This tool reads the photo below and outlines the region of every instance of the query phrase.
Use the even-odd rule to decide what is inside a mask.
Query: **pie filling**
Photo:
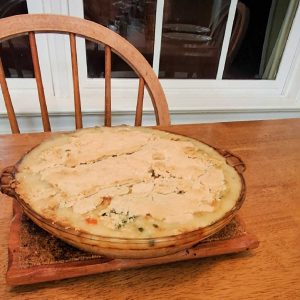
[[[125,127],[115,127],[111,128],[93,128],[79,130],[73,133],[58,135],[42,143],[26,155],[19,165],[16,175],[17,184],[16,191],[25,202],[40,215],[62,226],[89,233],[111,237],[138,238],[163,237],[183,233],[207,226],[219,219],[234,206],[239,197],[242,187],[240,176],[217,151],[207,145],[192,139],[152,129]]]

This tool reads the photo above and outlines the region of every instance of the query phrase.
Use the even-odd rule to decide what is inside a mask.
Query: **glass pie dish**
[[[211,148],[223,157],[227,164],[235,170],[239,177],[241,186],[238,197],[232,207],[218,219],[203,227],[199,227],[182,233],[172,234],[166,236],[138,237],[134,238],[130,237],[109,236],[89,232],[72,227],[67,227],[40,213],[33,209],[18,193],[16,188],[17,184],[16,177],[20,165],[26,155],[14,166],[4,169],[1,175],[0,182],[1,193],[2,192],[14,198],[21,206],[24,212],[32,221],[45,230],[56,237],[77,248],[112,258],[129,258],[133,259],[144,258],[150,258],[163,256],[178,252],[184,249],[187,249],[196,244],[200,241],[216,233],[230,222],[242,205],[245,198],[246,187],[244,179],[242,174],[246,168],[240,158],[227,151],[216,149],[205,144],[206,146]]]

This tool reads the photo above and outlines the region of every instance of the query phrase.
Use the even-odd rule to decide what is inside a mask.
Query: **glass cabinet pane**
[[[84,18],[93,21],[107,27],[121,35],[136,47],[145,57],[152,66],[154,39],[156,8],[156,0],[141,1],[137,0],[117,0],[113,1],[107,0],[84,0]],[[88,78],[95,78],[104,77],[104,50],[103,46],[94,43],[86,40],[87,66]],[[137,77],[130,67],[120,58],[114,54],[112,56],[112,77],[116,78]]]
[[[159,78],[197,78],[212,79],[216,78],[218,66],[224,35],[229,10],[230,0],[189,0],[185,1],[169,0],[165,0],[163,22]]]
[[[276,77],[284,50],[297,9],[299,0],[266,0],[262,1],[244,0],[240,0],[238,3],[227,56],[223,78],[228,79],[276,79]]]

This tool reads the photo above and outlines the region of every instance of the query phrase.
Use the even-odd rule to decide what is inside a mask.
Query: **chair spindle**
[[[73,84],[74,96],[75,115],[75,119],[76,129],[78,129],[82,128],[82,121],[81,104],[79,87],[78,68],[77,57],[76,42],[76,38],[74,33],[69,33],[70,39],[71,55],[72,67]]]
[[[29,32],[29,40],[31,52],[32,59],[37,86],[38,93],[41,112],[42,121],[44,130],[45,132],[50,131],[51,131],[51,127],[50,125],[48,112],[45,97],[43,84],[41,74],[37,49],[35,34],[34,32]]]
[[[143,78],[140,78],[139,81],[138,93],[136,109],[135,120],[135,126],[141,126],[142,122],[143,105],[144,95],[144,87],[145,83]]]
[[[109,46],[105,45],[105,120],[104,124],[105,126],[110,127],[111,125],[111,49]]]
[[[12,104],[10,95],[5,77],[5,73],[3,68],[1,56],[0,59],[0,83],[4,100],[4,102],[6,107],[7,113],[9,120],[11,129],[13,134],[18,133],[20,133],[17,120],[15,114],[14,109]]]

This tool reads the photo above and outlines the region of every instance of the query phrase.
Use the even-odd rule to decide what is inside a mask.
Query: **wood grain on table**
[[[247,187],[247,197],[240,214],[247,225],[247,229],[257,235],[260,242],[260,247],[247,253],[230,255],[133,270],[114,272],[29,286],[13,287],[8,286],[5,281],[5,274],[7,267],[7,243],[9,224],[11,217],[11,201],[9,197],[0,194],[1,207],[0,212],[0,299],[147,299],[300,299],[300,128],[300,119],[283,120],[171,126],[162,129],[196,138],[219,148],[227,149],[240,156],[248,166],[245,175]],[[0,169],[15,164],[24,153],[50,135],[51,133],[12,135],[0,135]]]

